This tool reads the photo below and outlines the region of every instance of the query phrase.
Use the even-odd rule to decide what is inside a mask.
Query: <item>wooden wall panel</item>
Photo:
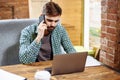
[[[82,39],[83,33],[83,25],[82,27],[83,23],[83,11],[82,13],[83,9],[83,6],[82,8],[83,4],[83,0],[68,0],[70,1],[66,0],[51,0],[57,3],[62,7],[63,11],[62,17],[61,21],[64,26],[66,29],[69,35],[71,40],[74,45],[82,45],[82,43],[83,37]]]

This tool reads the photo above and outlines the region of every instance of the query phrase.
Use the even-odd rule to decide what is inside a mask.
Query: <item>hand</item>
[[[45,29],[47,29],[47,25],[44,23],[44,19],[39,25],[37,29],[38,33],[37,37],[36,38],[36,42],[39,43],[41,39],[42,39],[44,35]]]

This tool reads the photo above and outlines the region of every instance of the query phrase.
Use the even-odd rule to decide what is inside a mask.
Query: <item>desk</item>
[[[75,73],[69,74],[60,75],[52,76],[52,80],[120,80],[120,73],[118,73],[109,68],[105,66],[97,66],[95,67],[86,67],[84,72]],[[25,77],[29,80],[34,80],[34,76],[35,72],[39,69],[39,70],[43,70],[46,66],[47,67],[51,66],[51,61],[47,61],[45,62],[39,62],[31,64],[25,65],[21,64],[15,65],[5,66],[1,66],[0,69],[6,70],[6,71],[14,73],[21,76]]]

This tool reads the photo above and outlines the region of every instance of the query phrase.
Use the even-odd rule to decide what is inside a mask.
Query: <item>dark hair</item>
[[[46,3],[43,7],[43,14],[51,16],[57,16],[62,14],[62,9],[61,8],[57,3],[53,2],[50,2]]]

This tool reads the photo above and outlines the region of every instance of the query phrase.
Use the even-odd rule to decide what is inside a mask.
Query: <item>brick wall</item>
[[[117,70],[120,70],[120,0],[102,0],[101,3],[102,8],[101,9],[101,20],[102,18],[101,22],[102,26],[101,27],[101,46],[100,57],[100,61]]]
[[[19,18],[28,18],[29,16],[29,11],[28,4],[28,0],[0,0],[0,19],[6,19]]]

